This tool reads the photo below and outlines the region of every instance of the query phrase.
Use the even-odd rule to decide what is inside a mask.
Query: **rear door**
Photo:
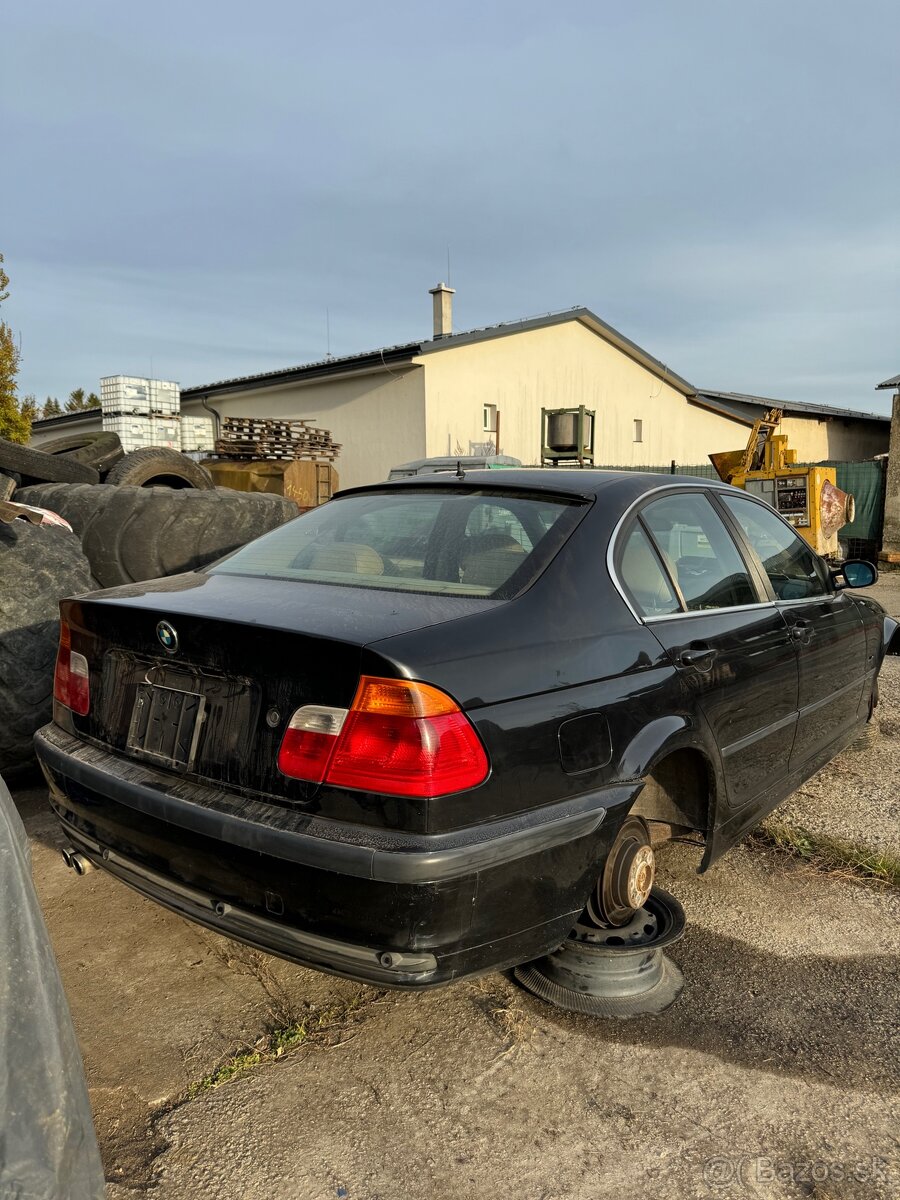
[[[710,728],[721,755],[730,809],[741,809],[786,774],[797,720],[798,684],[797,651],[784,620],[752,565],[745,561],[725,523],[704,492],[694,489],[649,500],[640,510],[620,543],[619,576],[644,618],[680,673],[687,705],[699,709]],[[728,816],[720,810],[720,822]]]
[[[824,563],[779,515],[766,506],[744,496],[722,494],[722,503],[735,518],[767,577],[777,605],[799,650],[799,720],[791,757],[791,769],[802,769],[850,730],[857,721],[867,681],[867,655],[865,625],[850,593],[835,589]]]

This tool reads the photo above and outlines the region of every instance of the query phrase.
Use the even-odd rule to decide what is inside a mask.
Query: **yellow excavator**
[[[782,418],[782,410],[773,407],[754,423],[746,447],[742,450],[709,454],[710,459],[721,479],[765,500],[788,521],[816,552],[825,557],[836,558],[839,554],[837,532],[844,525],[852,522],[854,515],[854,497],[836,487],[835,467],[796,465],[796,451],[788,448],[786,435],[776,433]]]

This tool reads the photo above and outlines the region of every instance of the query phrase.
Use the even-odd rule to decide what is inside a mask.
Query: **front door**
[[[740,496],[722,495],[722,502],[738,523],[768,577],[780,611],[799,653],[799,717],[791,757],[791,770],[816,769],[818,759],[856,724],[866,680],[867,662],[866,639],[864,624],[851,595],[835,589],[824,563],[784,521],[768,507]]]

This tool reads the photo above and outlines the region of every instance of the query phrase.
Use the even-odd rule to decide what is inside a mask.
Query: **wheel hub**
[[[624,822],[610,850],[596,888],[588,902],[587,911],[591,920],[601,926],[624,926],[644,906],[653,888],[656,866],[648,828],[642,819],[629,816]]]
[[[630,906],[636,910],[642,907],[650,894],[655,876],[655,859],[653,849],[648,845],[640,847],[633,856],[628,871],[626,887],[627,899]]]

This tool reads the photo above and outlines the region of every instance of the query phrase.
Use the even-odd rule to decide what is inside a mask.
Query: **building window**
[[[496,432],[497,422],[497,406],[493,404],[485,404],[483,407],[483,430],[486,432]]]
[[[639,443],[643,441],[642,432],[643,434],[643,423],[641,419],[634,419],[634,434],[633,438],[634,442]]]

